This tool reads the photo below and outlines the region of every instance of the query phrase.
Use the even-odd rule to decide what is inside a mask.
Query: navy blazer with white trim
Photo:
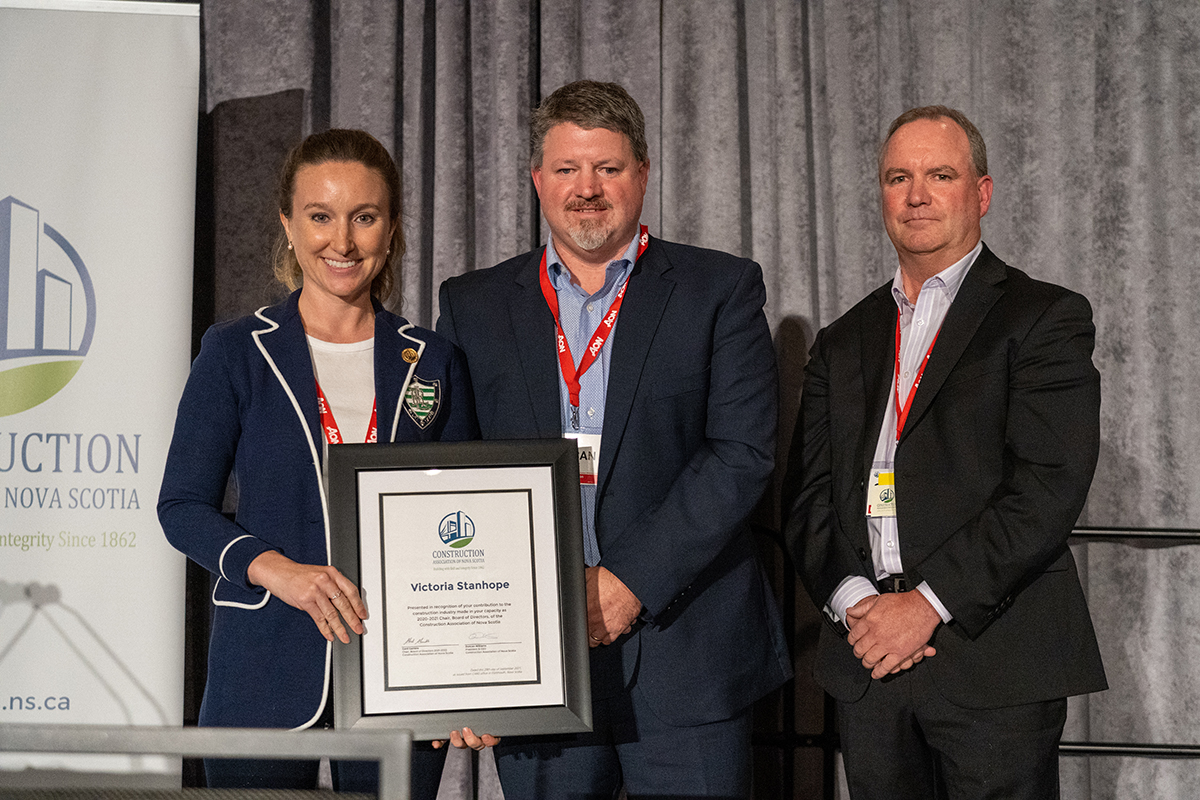
[[[255,557],[272,548],[300,563],[329,564],[328,506],[321,478],[322,443],[313,369],[298,309],[299,290],[282,303],[237,320],[215,325],[206,332],[181,400],[158,505],[159,518],[170,543],[217,577],[206,689],[200,716],[202,726],[307,727],[324,709],[331,649],[308,615],[249,583],[245,572]],[[379,441],[470,440],[478,436],[469,381],[460,351],[434,332],[416,327],[376,304],[374,363]],[[413,376],[428,384],[437,383],[440,397],[434,418],[422,429],[402,407],[404,392]],[[222,503],[231,471],[236,479],[239,500],[235,522],[221,515]],[[407,347],[418,352],[418,362],[410,365],[401,356]]]

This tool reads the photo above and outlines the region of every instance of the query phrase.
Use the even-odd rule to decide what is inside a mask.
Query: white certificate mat
[[[467,726],[498,735],[563,732],[590,728],[587,677],[586,619],[575,444],[564,439],[530,442],[486,442],[407,445],[340,445],[330,449],[330,493],[335,565],[358,585],[370,612],[363,635],[346,646],[335,644],[335,716],[338,727],[387,725],[413,728],[416,738],[446,738],[450,730]]]
[[[559,661],[561,634],[557,625],[546,625],[545,642],[540,642],[538,618],[557,619],[557,563],[539,564],[536,552],[554,556],[553,501],[550,466],[486,469],[487,489],[478,488],[479,474],[471,469],[399,470],[359,473],[360,541],[362,557],[362,588],[373,616],[362,639],[364,666],[364,714],[563,703],[562,674],[556,663],[542,671],[543,652]],[[485,690],[500,685],[507,687],[502,693]]]
[[[384,689],[389,692],[426,687],[537,683],[540,674],[536,618],[537,593],[534,576],[532,538],[532,491],[531,490],[379,495],[384,583]],[[401,537],[395,537],[389,549],[387,531],[407,527],[462,534],[460,549],[437,549],[431,562],[423,562],[405,549]],[[481,532],[497,534],[490,548],[473,540]]]

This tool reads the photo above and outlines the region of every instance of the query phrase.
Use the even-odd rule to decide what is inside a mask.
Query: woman
[[[329,669],[334,638],[348,644],[350,631],[361,634],[368,613],[356,586],[329,564],[328,506],[322,470],[328,446],[343,442],[462,440],[478,437],[464,357],[446,340],[382,309],[394,285],[394,266],[405,249],[400,219],[400,178],[391,157],[379,142],[363,131],[333,130],[309,136],[288,154],[277,191],[282,229],[275,253],[274,274],[294,292],[282,303],[233,322],[215,325],[206,333],[182,397],[158,506],[159,518],[170,543],[216,576],[207,683],[199,719],[202,726],[304,728],[332,723]],[[315,787],[317,762],[208,760],[205,765],[209,786]],[[414,747],[414,798],[435,796],[444,754],[422,746]],[[335,789],[373,791],[375,764],[347,762],[334,765]],[[238,508],[235,522],[220,514],[230,472],[237,485]],[[451,736],[455,746],[483,747],[484,740],[465,729]]]

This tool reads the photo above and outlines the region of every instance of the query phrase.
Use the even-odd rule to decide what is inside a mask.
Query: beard
[[[567,229],[567,233],[577,246],[586,251],[593,251],[602,247],[610,238],[614,231],[613,227],[598,220],[583,219],[569,225]],[[610,210],[613,205],[606,200],[571,203],[565,208],[569,215],[571,211],[583,208],[601,209]]]

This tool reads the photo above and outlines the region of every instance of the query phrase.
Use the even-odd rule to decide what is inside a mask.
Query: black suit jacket
[[[602,561],[644,603],[647,622],[613,644],[592,649],[593,694],[603,698],[635,679],[658,714],[670,724],[689,725],[728,718],[791,676],[781,624],[746,521],[763,493],[772,471],[777,408],[775,362],[762,306],[766,295],[758,265],[732,255],[653,240],[632,271],[620,315],[608,346],[612,348],[597,485],[596,526]],[[490,268],[446,280],[441,287],[438,330],[466,352],[481,429],[485,439],[561,437],[559,378],[553,318],[540,291],[538,273],[541,249]]]
[[[1090,307],[1084,297],[1011,268],[984,247],[949,309],[902,432],[895,458],[898,533],[905,573],[916,582],[927,581],[954,618],[933,634],[937,654],[915,668],[928,670],[942,694],[961,707],[986,708],[1022,704],[1107,688],[1092,625],[1067,540],[1085,501],[1099,451],[1099,376],[1090,359],[1095,339]],[[888,281],[818,335],[811,351],[784,492],[787,540],[813,602],[822,608],[845,576],[862,575],[874,580],[865,510],[865,484],[892,387],[896,307]],[[838,699],[852,701],[863,695],[871,678],[843,637],[831,625],[822,631],[816,668],[817,680]]]

